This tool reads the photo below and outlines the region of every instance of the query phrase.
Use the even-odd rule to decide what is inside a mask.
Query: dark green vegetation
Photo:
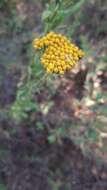
[[[63,9],[66,11],[64,12],[61,7],[51,23],[54,11],[53,7],[45,7],[47,1],[28,0],[1,0],[0,3],[0,90],[0,190],[78,190],[107,190],[107,38],[106,34],[107,28],[107,1],[95,0],[63,1]],[[56,76],[46,77],[41,73],[37,74],[41,67],[35,64],[33,58],[34,53],[31,44],[33,39],[44,31],[45,25],[45,32],[52,28],[67,35],[79,46],[86,52],[86,56],[77,66],[74,70],[63,76]],[[32,82],[28,82],[28,76],[32,77]],[[29,86],[31,87],[30,96],[28,93]],[[60,0],[55,2],[59,5],[62,1]],[[42,21],[40,19],[42,13]],[[51,3],[55,1],[48,1]]]

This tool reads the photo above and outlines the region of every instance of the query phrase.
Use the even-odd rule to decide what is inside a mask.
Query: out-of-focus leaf
[[[42,131],[44,128],[44,127],[43,123],[38,121],[37,123],[36,121],[36,127],[37,129]]]
[[[98,120],[97,120],[93,122],[93,127],[100,129],[101,129],[103,124],[101,124],[103,123]]]
[[[99,136],[98,132],[91,128],[89,130],[88,128],[87,134],[87,138],[93,143],[97,142],[99,137]]]
[[[6,190],[6,186],[4,184],[0,184],[0,190]]]
[[[82,46],[82,50],[83,48],[85,52],[89,52],[91,48],[90,49],[90,44],[87,38],[85,38],[87,37],[82,35],[81,34],[80,39]]]
[[[101,60],[105,62],[107,62],[107,56],[105,55],[106,56],[101,56],[100,59]]]
[[[48,136],[48,140],[50,144],[54,143],[56,140],[56,135],[54,134],[52,134]]]
[[[62,20],[63,22],[64,15],[65,14],[61,13],[56,16],[58,17],[55,17],[50,25],[51,29],[52,29],[56,28],[60,23],[61,25]]]
[[[33,69],[35,70],[35,75],[41,72],[42,69],[43,71],[43,67],[41,63],[40,62],[40,56],[37,54],[35,54],[34,59],[34,65]]]
[[[42,17],[43,22],[44,21],[50,18],[50,17],[52,13],[50,10],[47,10],[43,12]]]
[[[74,139],[74,141],[76,145],[80,145],[83,144],[83,140],[84,141],[82,137],[77,137],[79,138]]]
[[[68,136],[68,133],[66,127],[61,127],[56,130],[56,134],[59,136],[65,136],[63,137]]]

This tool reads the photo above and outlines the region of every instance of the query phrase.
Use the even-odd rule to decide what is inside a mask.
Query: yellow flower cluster
[[[43,37],[38,39],[34,39],[33,44],[34,48],[37,50],[42,49],[40,48],[45,48],[45,50],[41,58],[41,62],[44,66],[47,71],[47,72],[52,73],[58,73],[62,74],[66,71],[71,69],[77,62],[81,58],[84,56],[84,52],[77,47],[77,46],[73,44],[68,40],[66,36],[59,34],[58,34],[54,32],[50,32],[45,36]]]

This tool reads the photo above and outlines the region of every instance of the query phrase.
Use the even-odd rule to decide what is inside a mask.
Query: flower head
[[[54,32],[50,32],[45,36],[43,37],[38,39],[34,39],[33,44],[34,48],[37,50],[42,49],[40,48],[45,48],[45,50],[41,58],[41,62],[44,66],[47,71],[47,72],[52,73],[58,73],[63,74],[64,72],[73,68],[79,59],[83,57],[84,56],[84,52],[75,45],[70,42],[65,35],[58,34]]]

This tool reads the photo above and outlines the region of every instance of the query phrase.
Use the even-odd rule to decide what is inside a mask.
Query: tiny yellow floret
[[[72,44],[66,36],[59,34],[58,34],[54,32],[49,32],[47,35],[38,39],[34,39],[33,44],[33,48],[34,46],[35,50],[39,50],[42,48],[44,48],[44,52],[40,60],[47,72],[52,73],[58,73],[63,74],[68,70],[72,69],[79,60],[84,56],[84,52],[80,49],[74,44]]]

